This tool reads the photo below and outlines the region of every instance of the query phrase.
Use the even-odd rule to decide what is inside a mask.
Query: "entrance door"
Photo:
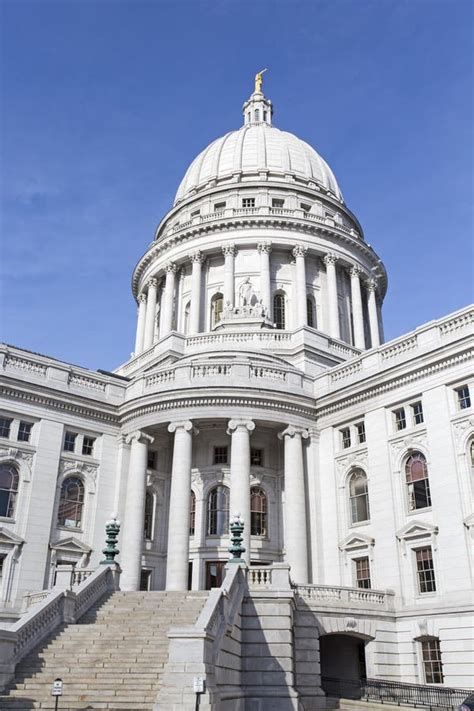
[[[206,561],[206,589],[208,590],[215,587],[220,587],[223,581],[224,575],[224,568],[226,563],[222,561]]]

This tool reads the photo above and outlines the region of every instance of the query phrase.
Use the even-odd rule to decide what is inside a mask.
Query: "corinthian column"
[[[267,311],[267,315],[271,320],[272,308],[271,290],[270,269],[270,264],[271,242],[261,242],[256,246],[260,255],[260,293],[263,305]]]
[[[360,279],[361,270],[358,266],[354,265],[350,270],[351,284],[351,291],[352,309],[354,333],[354,344],[356,348],[365,349],[365,341],[362,303]]]
[[[296,294],[297,302],[296,306],[297,320],[296,324],[297,328],[307,325],[307,308],[306,281],[305,260],[305,256],[307,252],[307,248],[301,245],[296,245],[292,252],[296,262]]]
[[[325,256],[323,260],[326,266],[327,282],[328,311],[329,319],[329,334],[331,337],[340,339],[340,326],[339,321],[338,298],[337,284],[336,267],[337,258],[334,254],[330,253]]]
[[[148,283],[148,292],[144,338],[144,351],[152,345],[154,336],[156,312],[157,296],[157,278],[151,278]]]
[[[224,292],[223,296],[224,302],[224,308],[229,304],[233,308],[235,299],[234,272],[234,263],[236,251],[234,244],[227,244],[222,246],[222,251],[225,257],[224,274]]]
[[[171,262],[165,265],[166,278],[163,299],[163,311],[160,332],[160,337],[162,338],[168,334],[172,329],[173,305],[175,286],[175,280],[177,269],[177,265]]]
[[[250,434],[255,428],[254,422],[250,420],[231,419],[228,425],[228,432],[231,436],[231,468],[230,476],[231,480],[230,489],[230,505],[229,512],[231,517],[239,512],[244,521],[243,544],[245,551],[242,557],[250,565],[251,550],[250,519]]]
[[[191,299],[189,331],[190,335],[199,333],[201,301],[201,289],[202,265],[205,260],[204,255],[198,250],[191,255],[192,269]]]
[[[308,430],[289,426],[277,436],[284,441],[285,519],[284,531],[285,535],[284,547],[286,552],[284,557],[291,568],[290,574],[293,581],[305,585],[308,581],[307,523],[306,518],[306,501],[305,490],[302,439],[309,437]]]
[[[153,443],[153,438],[145,433],[138,430],[126,436],[125,442],[131,445],[126,500],[124,528],[124,534],[121,539],[121,566],[123,570],[121,577],[121,589],[127,591],[138,590],[140,584],[141,562],[144,534],[144,522],[146,487],[147,453],[148,444]]]
[[[368,298],[368,307],[371,342],[372,347],[376,347],[380,345],[380,339],[377,308],[376,297],[376,281],[372,279],[367,282]]]
[[[138,314],[136,335],[135,348],[135,355],[137,355],[143,351],[143,346],[145,326],[146,313],[147,303],[147,298],[145,294],[141,293],[138,297]]]
[[[168,427],[169,432],[174,433],[174,440],[170,498],[169,505],[168,544],[167,559],[166,584],[166,590],[187,590],[188,584],[189,540],[190,508],[192,454],[192,435],[198,433],[190,420],[172,423]]]

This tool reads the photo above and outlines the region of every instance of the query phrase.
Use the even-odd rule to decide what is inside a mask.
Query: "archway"
[[[345,633],[333,633],[320,636],[320,656],[322,687],[328,696],[338,696],[346,698],[361,698],[361,681],[367,677],[366,667],[365,648],[366,640],[359,636]]]

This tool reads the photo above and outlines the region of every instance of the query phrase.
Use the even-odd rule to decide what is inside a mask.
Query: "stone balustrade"
[[[325,585],[295,585],[295,591],[297,596],[311,607],[348,608],[353,608],[367,610],[382,610],[389,611],[394,609],[394,593],[390,591],[381,591],[377,590]]]

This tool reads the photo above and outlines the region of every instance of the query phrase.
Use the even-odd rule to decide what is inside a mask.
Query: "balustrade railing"
[[[394,593],[390,591],[385,591],[326,585],[303,585],[297,584],[293,587],[299,597],[308,602],[313,602],[317,604],[332,604],[338,607],[354,607],[391,609],[393,605]]]
[[[247,575],[248,584],[250,589],[270,589],[272,586],[272,566],[251,566],[248,571],[248,577]]]

